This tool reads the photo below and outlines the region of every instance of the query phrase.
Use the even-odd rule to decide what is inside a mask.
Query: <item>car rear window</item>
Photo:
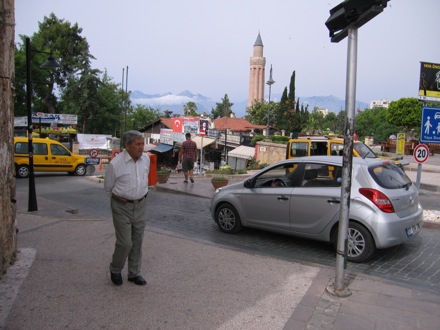
[[[385,162],[383,163],[369,168],[369,172],[372,177],[375,181],[378,184],[382,187],[388,189],[396,189],[405,188],[409,187],[412,183],[408,176],[397,166],[393,163],[389,162]]]

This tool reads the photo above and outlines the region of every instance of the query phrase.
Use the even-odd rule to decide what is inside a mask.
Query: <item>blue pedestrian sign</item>
[[[423,107],[422,114],[422,118],[420,138],[420,143],[435,143],[440,144],[440,108],[435,108]]]

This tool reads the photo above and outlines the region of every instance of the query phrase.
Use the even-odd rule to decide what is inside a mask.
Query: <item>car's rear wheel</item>
[[[374,254],[375,250],[375,244],[371,234],[364,226],[356,222],[349,222],[347,241],[348,239],[347,250],[347,260],[351,262],[359,263],[363,262],[367,260]],[[335,228],[333,235],[333,242],[336,248],[337,246],[338,228]]]
[[[225,203],[220,206],[216,211],[215,216],[216,221],[221,231],[227,233],[233,234],[239,232],[242,228],[241,221],[237,211],[232,205]]]
[[[16,169],[16,176],[20,178],[27,178],[29,175],[30,171],[28,166],[26,165],[18,165]]]
[[[84,176],[86,173],[86,166],[82,164],[80,165],[78,165],[75,170],[75,175],[82,176]]]

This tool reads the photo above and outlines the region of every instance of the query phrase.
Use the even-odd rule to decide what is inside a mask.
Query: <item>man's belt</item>
[[[131,203],[140,202],[147,197],[148,193],[141,198],[136,200],[131,200],[124,198],[118,196],[114,194],[112,194],[111,198],[123,204],[127,203]]]

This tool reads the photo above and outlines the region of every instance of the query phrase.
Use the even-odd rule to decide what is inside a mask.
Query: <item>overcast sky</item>
[[[266,82],[269,77],[269,67],[273,65],[272,97],[280,95],[289,84],[292,72],[296,70],[296,96],[301,97],[333,95],[345,100],[347,49],[347,39],[337,43],[331,43],[325,23],[329,15],[329,10],[341,2],[330,0],[130,0],[123,1],[117,0],[16,0],[16,41],[20,34],[31,35],[38,31],[38,23],[52,12],[59,18],[78,24],[90,46],[90,52],[98,59],[92,63],[93,67],[102,70],[106,69],[115,82],[120,83],[122,79],[122,69],[129,66],[128,87],[131,91],[138,90],[148,94],[179,93],[185,90],[201,94],[219,102],[226,93],[234,103],[247,99],[249,84],[249,62],[257,35],[261,33],[266,61]],[[376,99],[396,100],[402,97],[417,97],[421,61],[440,63],[440,0],[390,0],[385,11],[358,30],[358,44],[357,99],[366,103]]]

